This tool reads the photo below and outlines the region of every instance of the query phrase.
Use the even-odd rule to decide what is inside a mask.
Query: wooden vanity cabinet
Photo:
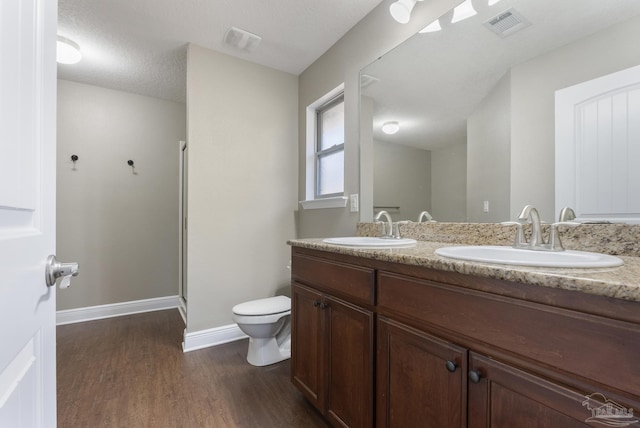
[[[640,409],[640,379],[638,365],[640,353],[640,307],[637,303],[579,293],[557,290],[311,250],[294,248],[292,270],[293,321],[292,380],[335,426],[346,426],[410,428],[503,428],[530,427],[561,428],[599,426],[597,422],[586,422],[594,410],[588,396],[600,394],[622,409]]]
[[[640,372],[634,366],[640,351],[640,329],[638,324],[512,298],[390,272],[378,271],[377,306],[378,320],[377,427],[453,427],[486,428],[539,427],[560,428],[593,426],[585,422],[593,413],[583,403],[588,395],[599,393],[627,408],[637,408],[640,404],[636,398],[617,395],[621,392],[638,396],[640,377],[633,375]],[[456,389],[443,381],[441,374],[448,358],[461,359],[459,364],[462,386]],[[424,422],[419,424],[414,420],[395,422],[395,414],[407,415],[422,412]],[[411,358],[402,357],[408,352],[405,337],[411,341]],[[448,421],[442,419],[441,411],[454,416]],[[463,408],[462,418],[457,418],[460,401]],[[396,358],[395,364],[386,361]],[[410,377],[421,380],[408,381]]]
[[[374,355],[374,315],[372,310],[354,303],[359,302],[366,306],[368,299],[372,297],[374,276],[373,270],[342,264],[333,264],[326,261],[294,258],[292,264],[292,351],[291,374],[292,381],[303,393],[327,418],[335,427],[373,427]],[[317,284],[326,274],[342,279],[343,283],[333,281]],[[313,265],[319,263],[321,274],[313,269],[309,272],[304,271],[309,262]],[[342,289],[337,291],[340,297],[326,291],[337,287]]]
[[[554,428],[588,427],[586,420],[592,413],[582,405],[588,392],[575,390],[447,342],[420,331],[381,317],[378,323],[378,337],[376,427],[458,428],[462,427],[479,428],[545,427]]]
[[[378,321],[377,365],[376,380],[377,389],[376,406],[376,427],[462,428],[466,426],[466,394],[467,350],[388,319],[380,317]]]

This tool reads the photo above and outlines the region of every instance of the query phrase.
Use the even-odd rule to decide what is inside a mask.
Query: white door
[[[0,369],[0,427],[52,427],[56,426],[55,287],[47,287],[45,280],[45,263],[48,255],[55,252],[55,157],[56,65],[55,60],[57,13],[57,0],[0,0]]]
[[[574,209],[579,220],[606,221],[640,223],[640,66],[636,66],[556,91],[556,215],[566,205]]]

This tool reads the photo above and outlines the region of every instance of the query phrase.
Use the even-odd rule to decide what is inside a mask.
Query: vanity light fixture
[[[398,132],[400,128],[399,123],[396,121],[386,121],[388,122],[384,122],[382,126],[382,130],[385,134],[392,135]]]
[[[63,64],[76,64],[81,60],[82,56],[80,50],[79,45],[73,41],[67,38],[61,36],[57,36],[56,62]]]
[[[458,5],[454,10],[453,17],[450,23],[455,23],[463,20],[473,16],[477,14],[476,10],[473,7],[471,0],[465,0],[462,4]]]
[[[414,7],[417,1],[424,1],[422,0],[398,0],[391,4],[389,9],[391,15],[398,23],[405,24],[409,22],[411,15],[412,10]]]
[[[437,19],[427,26],[421,30],[420,29],[419,33],[423,33],[436,32],[441,30],[442,28],[440,24],[439,19]]]

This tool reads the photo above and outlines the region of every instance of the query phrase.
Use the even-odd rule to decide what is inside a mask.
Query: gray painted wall
[[[640,43],[628,41],[640,41],[640,18],[635,18],[626,22],[572,44],[563,47],[512,69],[511,94],[512,125],[511,168],[511,218],[515,219],[524,205],[533,204],[538,208],[544,221],[552,222],[555,218],[555,141],[554,91],[623,69],[640,64]],[[531,174],[523,174],[522,171],[531,169],[530,165],[535,165],[537,172],[533,178]]]
[[[499,222],[509,220],[510,182],[510,118],[510,74],[506,73],[470,116],[467,121],[467,222]],[[489,201],[489,212],[484,213],[484,201]]]
[[[57,292],[57,309],[61,310],[178,295],[178,144],[186,135],[186,110],[182,104],[68,81],[58,80],[57,167],[57,256],[60,261],[79,261],[80,275],[72,280],[71,288]],[[135,160],[135,175],[126,162],[130,159]],[[80,157],[75,167],[70,159],[73,153]]]
[[[397,23],[389,14],[389,6],[393,1],[385,0],[354,27],[323,55],[299,76],[299,107],[298,122],[299,126],[298,141],[299,148],[298,161],[300,172],[298,176],[298,198],[303,201],[305,187],[306,107],[342,83],[345,85],[345,194],[358,193],[360,188],[360,157],[371,159],[368,154],[360,153],[359,140],[360,123],[359,118],[359,71],[385,53],[423,28],[459,2],[455,0],[427,0],[417,3],[413,11],[410,23],[403,25]],[[356,225],[360,218],[360,213],[351,213],[347,207],[318,210],[300,210],[298,214],[298,234],[299,238],[347,235],[355,235]],[[362,172],[367,173],[366,167]]]
[[[288,292],[290,280],[289,262],[290,250],[285,241],[295,237],[295,211],[297,204],[297,141],[298,81],[296,76],[251,63],[191,44],[188,49],[187,72],[187,94],[189,161],[188,184],[188,288],[187,333],[232,324],[232,306],[242,302]]]
[[[374,190],[374,212],[379,211],[378,206],[398,206],[398,210],[387,210],[394,221],[405,220],[411,220],[416,221],[420,212],[424,210],[431,211],[431,151],[423,150],[374,140],[373,158],[374,170],[373,186]]]
[[[431,170],[432,174],[431,185],[432,189],[431,196],[431,208],[430,212],[436,221],[440,220],[453,221],[466,221],[467,187],[467,146],[464,142],[442,149],[431,151]]]

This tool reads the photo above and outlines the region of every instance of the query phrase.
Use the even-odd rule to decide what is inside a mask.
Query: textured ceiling
[[[303,71],[382,1],[379,0],[109,0],[59,0],[59,23],[58,34],[73,40],[80,45],[84,60],[75,65],[58,65],[59,78],[171,100],[184,102],[186,91],[186,44],[191,42],[201,46],[296,75]],[[262,36],[262,42],[254,53],[246,53],[224,45],[222,41],[225,31],[233,26]]]

